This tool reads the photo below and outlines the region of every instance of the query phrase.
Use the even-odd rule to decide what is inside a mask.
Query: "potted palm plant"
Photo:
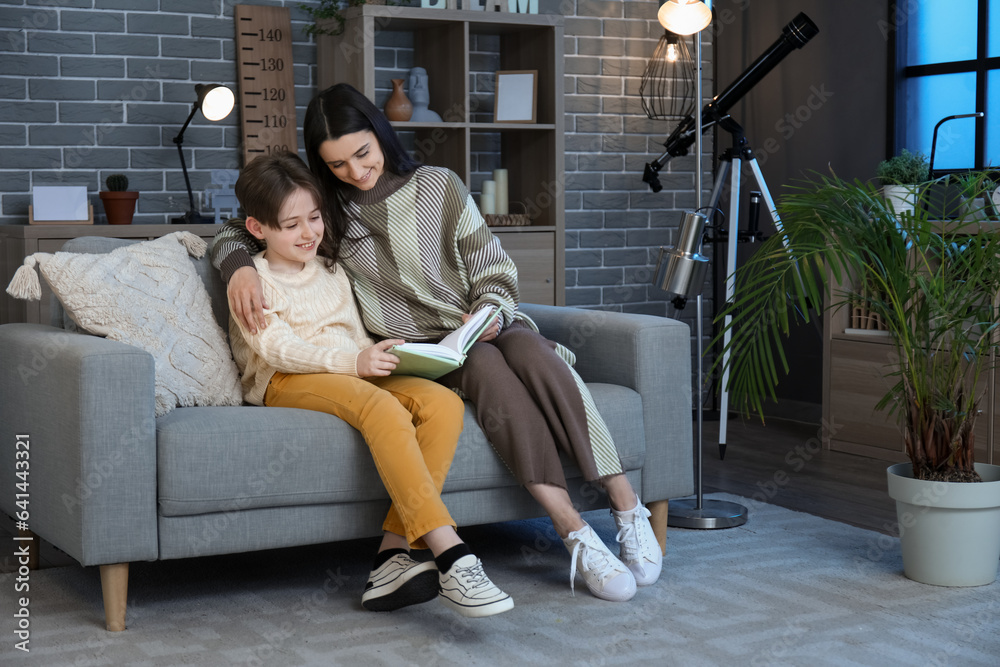
[[[758,252],[736,272],[736,296],[717,318],[720,323],[730,316],[729,392],[735,407],[762,414],[764,400],[774,399],[780,371],[789,370],[781,347],[793,321],[808,321],[819,311],[830,311],[860,302],[879,318],[894,351],[884,372],[890,388],[877,407],[898,417],[909,462],[892,466],[888,472],[890,496],[896,499],[905,575],[916,580],[939,585],[981,585],[994,581],[1000,556],[1000,466],[974,463],[973,424],[986,393],[979,382],[995,364],[1000,345],[998,302],[1000,295],[1000,235],[970,220],[934,221],[922,206],[903,216],[870,184],[817,174],[813,179],[790,189],[779,205],[782,230],[764,242]],[[958,506],[971,499],[980,506],[963,520]],[[986,555],[972,557],[981,546]],[[961,541],[969,537],[979,545]]]
[[[897,214],[908,213],[913,213],[922,185],[929,179],[929,160],[923,153],[913,153],[904,148],[900,154],[880,162],[876,170],[876,176],[881,181],[883,197],[888,201]]]

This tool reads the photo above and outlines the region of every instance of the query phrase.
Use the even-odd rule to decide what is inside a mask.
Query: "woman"
[[[377,337],[436,342],[480,308],[493,304],[501,311],[501,321],[473,345],[463,366],[437,381],[460,392],[475,404],[478,421],[505,464],[548,513],[571,555],[571,576],[578,571],[595,597],[617,601],[632,599],[638,585],[654,584],[660,574],[662,557],[645,509],[624,475],[617,450],[582,381],[567,362],[571,353],[540,335],[529,318],[518,312],[517,269],[489,230],[460,178],[448,169],[417,165],[408,155],[384,115],[358,91],[343,83],[321,92],[308,106],[303,129],[309,166],[326,190],[331,239],[342,243],[341,261],[351,279],[367,329]],[[212,258],[228,281],[232,311],[251,329],[263,325],[261,290],[249,256],[262,248],[236,221],[219,231]],[[618,530],[621,559],[612,554],[571,503],[558,454],[561,449],[573,458],[587,480],[600,482],[608,493]]]

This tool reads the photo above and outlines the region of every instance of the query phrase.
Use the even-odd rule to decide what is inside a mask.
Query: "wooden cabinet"
[[[5,290],[26,256],[38,252],[56,253],[69,239],[85,236],[97,236],[127,239],[150,240],[178,231],[187,231],[195,234],[207,241],[211,241],[219,227],[211,224],[181,225],[159,224],[137,225],[0,225],[0,279]],[[26,301],[15,299],[4,292],[0,301],[0,324],[13,322],[50,323],[50,302],[53,294],[46,281],[41,279],[42,296],[40,301]]]
[[[902,460],[903,444],[901,432],[894,418],[883,411],[875,411],[874,407],[889,389],[883,373],[893,348],[884,340],[860,340],[847,337],[837,337],[830,340],[827,347],[830,366],[827,387],[828,398],[824,397],[825,425],[823,431],[828,436],[831,449],[892,460]]]
[[[556,239],[553,231],[531,229],[514,231],[507,229],[494,229],[494,233],[498,236],[504,249],[518,267],[518,275],[519,297],[521,302],[551,305],[555,304],[562,305],[561,288],[557,287],[556,275],[554,271],[553,257],[556,252]]]
[[[394,128],[413,155],[426,164],[446,167],[457,173],[476,197],[495,167],[508,169],[511,213],[527,212],[530,226],[492,228],[518,267],[522,302],[564,305],[564,199],[563,16],[516,14],[369,5],[345,9],[344,31],[338,36],[323,35],[317,38],[318,88],[322,90],[336,83],[350,83],[381,107],[389,94],[391,78],[407,78],[410,67],[423,67],[428,73],[430,99],[429,108],[442,116],[442,122],[392,122]],[[535,123],[493,123],[493,84],[497,70],[537,70],[537,107]]]

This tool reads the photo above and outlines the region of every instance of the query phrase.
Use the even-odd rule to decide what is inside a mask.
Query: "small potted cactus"
[[[134,191],[128,191],[128,178],[123,174],[110,174],[105,181],[107,190],[99,192],[109,224],[131,224],[133,217],[137,200],[139,193]]]

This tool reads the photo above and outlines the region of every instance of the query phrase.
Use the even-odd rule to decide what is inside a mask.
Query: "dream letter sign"
[[[523,13],[538,14],[538,0],[421,0],[421,7],[435,9],[448,9],[455,10],[460,8],[465,10],[510,13]]]

